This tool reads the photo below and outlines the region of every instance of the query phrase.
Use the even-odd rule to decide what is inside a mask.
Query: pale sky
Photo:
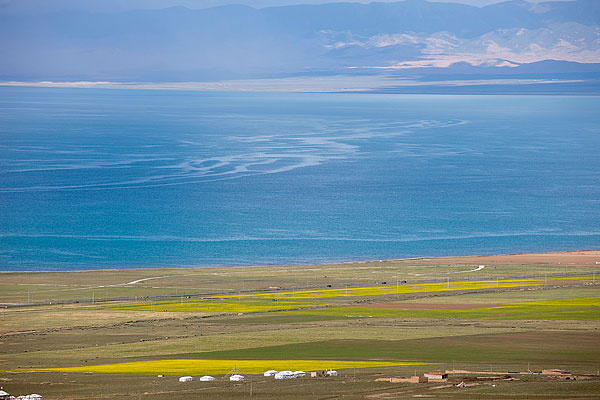
[[[336,2],[353,2],[370,3],[374,0],[0,0],[0,11],[12,13],[42,13],[50,11],[66,10],[113,11],[122,11],[134,9],[165,8],[175,6],[183,6],[194,9],[204,8],[222,5],[235,4],[243,4],[258,8],[281,5],[300,4],[316,4]],[[481,6],[502,2],[507,0],[433,0],[437,2],[450,2]],[[546,1],[550,0],[527,0],[533,3]],[[381,2],[395,2],[399,0],[377,0]]]

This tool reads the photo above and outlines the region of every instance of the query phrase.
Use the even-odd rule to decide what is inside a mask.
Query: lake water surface
[[[0,270],[55,270],[144,267],[296,264],[422,256],[489,254],[600,248],[600,97],[525,96],[470,96],[331,94],[217,93],[172,91],[24,88],[0,88]]]

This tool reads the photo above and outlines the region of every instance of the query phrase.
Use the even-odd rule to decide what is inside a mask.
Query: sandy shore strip
[[[541,253],[506,254],[500,255],[474,256],[446,257],[424,258],[412,259],[410,263],[421,264],[430,264],[434,262],[437,264],[470,264],[493,265],[538,264],[563,264],[571,266],[600,266],[600,250],[582,250],[576,251]]]

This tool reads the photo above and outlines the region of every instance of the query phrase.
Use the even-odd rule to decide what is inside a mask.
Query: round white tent
[[[288,370],[289,371],[282,371],[274,375],[274,378],[277,379],[291,379],[295,378],[295,376],[293,372]]]
[[[230,376],[230,381],[244,381],[245,379],[246,378],[242,375],[236,375],[238,374]]]

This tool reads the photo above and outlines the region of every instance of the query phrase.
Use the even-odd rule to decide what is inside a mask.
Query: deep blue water
[[[21,88],[0,88],[0,270],[55,270],[140,267],[293,264],[422,256],[490,254],[600,248],[600,97],[521,96],[469,96],[329,94],[257,94],[127,90]]]

